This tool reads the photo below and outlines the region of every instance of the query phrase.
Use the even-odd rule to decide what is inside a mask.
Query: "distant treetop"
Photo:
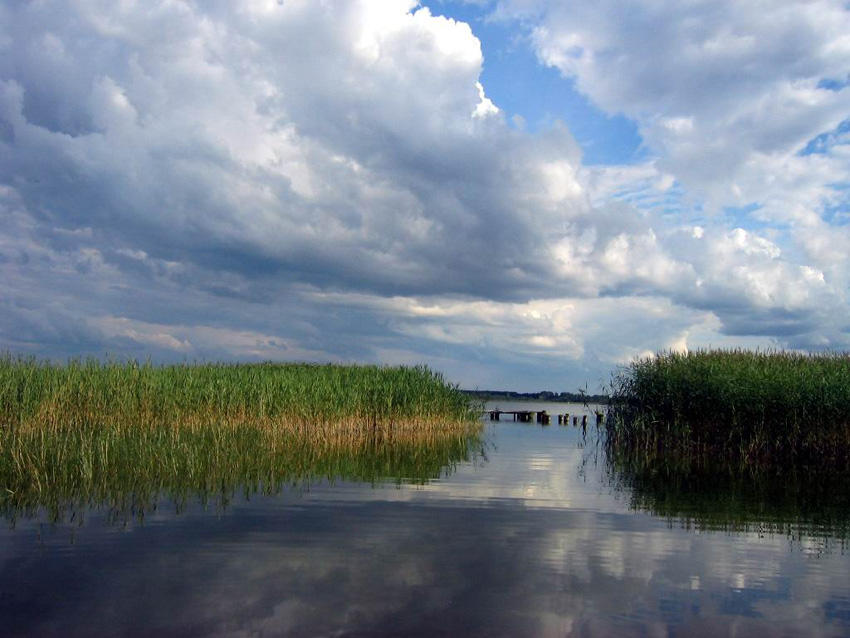
[[[609,399],[607,395],[597,394],[584,394],[580,392],[559,392],[545,391],[525,393],[501,390],[461,390],[466,394],[485,401],[507,400],[516,401],[540,401],[586,403],[607,403]]]

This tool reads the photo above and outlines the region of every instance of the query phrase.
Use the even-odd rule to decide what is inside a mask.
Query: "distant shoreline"
[[[485,401],[545,402],[579,403],[596,404],[606,404],[610,401],[608,396],[599,394],[589,395],[584,395],[580,393],[542,391],[530,393],[524,393],[509,391],[475,390],[459,390],[465,395]]]

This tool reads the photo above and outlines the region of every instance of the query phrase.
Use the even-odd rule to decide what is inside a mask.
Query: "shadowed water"
[[[414,485],[390,476],[387,483],[317,479],[268,495],[238,491],[230,498],[175,504],[165,499],[143,516],[117,516],[107,508],[76,512],[62,523],[50,524],[45,517],[21,517],[0,532],[0,634],[11,636],[352,636],[381,635],[460,636],[850,636],[850,555],[846,545],[848,513],[844,494],[807,498],[805,481],[777,491],[739,474],[714,483],[693,472],[685,477],[619,461],[609,464],[591,426],[584,438],[581,428],[502,423],[487,425],[484,454],[472,454],[440,478]],[[549,413],[582,413],[580,406],[545,405]]]

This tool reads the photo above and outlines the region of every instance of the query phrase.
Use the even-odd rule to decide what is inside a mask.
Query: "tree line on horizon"
[[[607,403],[609,399],[608,395],[598,394],[589,394],[582,392],[563,392],[543,391],[526,393],[502,390],[460,390],[465,394],[484,401],[532,401],[555,402],[586,403]]]

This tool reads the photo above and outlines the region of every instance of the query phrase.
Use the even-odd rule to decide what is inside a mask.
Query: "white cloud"
[[[787,196],[813,207],[832,195],[831,184],[848,179],[848,159],[834,152],[821,157],[801,157],[796,154],[818,135],[832,133],[850,114],[850,89],[846,88],[850,61],[850,10],[839,0],[791,0],[740,3],[733,0],[682,3],[670,0],[625,5],[621,0],[607,0],[591,3],[567,3],[545,0],[501,0],[498,11],[502,16],[523,18],[530,29],[532,42],[542,62],[575,79],[579,89],[607,111],[626,114],[639,122],[644,140],[661,156],[660,165],[717,207],[760,201],[780,214],[788,208]]]
[[[661,43],[622,33],[612,3],[563,10],[535,3],[536,42],[543,60],[558,65],[602,105],[638,117],[648,140],[665,151],[657,161],[638,167],[582,167],[580,147],[561,123],[532,135],[509,125],[481,83],[482,47],[468,25],[432,14],[412,1],[341,0],[335,4],[290,0],[286,2],[0,3],[0,305],[0,345],[41,354],[125,352],[135,356],[371,360],[408,358],[439,362],[468,384],[594,377],[633,353],[740,339],[837,346],[844,343],[847,236],[824,218],[822,203],[839,197],[826,185],[847,159],[836,132],[824,153],[802,157],[787,149],[837,121],[846,92],[821,89],[812,80],[845,60],[838,28],[816,54],[796,49],[794,75],[781,75],[782,50],[755,54],[747,31],[724,26],[734,11],[704,7],[700,45],[683,57],[723,89],[713,104],[678,85],[689,80],[683,62],[663,59]],[[733,193],[736,202],[763,199],[757,214],[795,226],[795,241],[746,225],[656,213],[661,208],[689,207],[679,181],[696,184],[707,192]],[[658,12],[649,5],[636,16],[657,18],[664,34],[688,23],[686,8]],[[769,66],[765,78],[747,68],[748,86],[722,70],[753,55]],[[711,152],[710,170],[699,171],[697,159]],[[781,97],[771,124],[771,96]],[[670,46],[691,41],[678,33]],[[821,18],[799,8],[808,21]]]
[[[499,109],[493,103],[490,99],[486,97],[483,85],[479,81],[476,83],[479,93],[479,102],[476,106],[473,116],[476,117],[485,117],[491,115],[495,115],[499,113]]]

